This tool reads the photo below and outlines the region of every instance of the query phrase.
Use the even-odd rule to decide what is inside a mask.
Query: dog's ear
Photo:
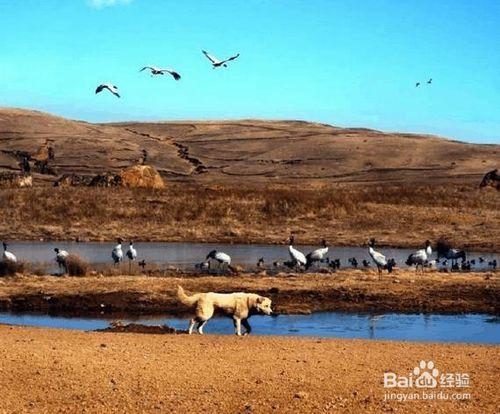
[[[258,296],[256,300],[256,303],[259,304],[263,303],[264,299],[263,297],[259,296]]]

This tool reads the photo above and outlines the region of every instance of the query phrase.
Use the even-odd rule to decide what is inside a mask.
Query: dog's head
[[[260,313],[263,313],[267,315],[271,315],[272,314],[271,303],[272,303],[271,299],[262,296],[258,296],[254,304],[254,308]]]

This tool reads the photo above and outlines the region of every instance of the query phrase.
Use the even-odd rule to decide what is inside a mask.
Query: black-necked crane
[[[127,249],[126,255],[129,261],[129,274],[131,270],[131,263],[137,259],[137,251],[134,246],[133,243],[133,241],[130,241],[128,251]]]
[[[146,265],[146,260],[144,259],[138,262],[138,266],[141,267],[142,271],[144,272]]]
[[[432,78],[430,78],[427,82],[427,84],[432,84]]]
[[[202,50],[202,52],[212,64],[213,69],[223,66],[221,67],[227,67],[227,62],[234,60],[239,57],[239,53],[231,57],[224,60],[220,60],[215,57],[214,56],[207,53],[206,51]]]
[[[260,268],[264,267],[265,262],[263,257],[259,258],[259,259],[257,263],[257,267]]]
[[[417,271],[419,265],[423,274],[424,270],[424,265],[429,259],[432,254],[431,242],[428,239],[425,243],[425,249],[421,249],[414,253],[409,256],[406,262],[407,265],[410,266],[415,265]]]
[[[306,256],[301,252],[292,246],[294,245],[295,239],[294,235],[291,235],[289,241],[289,249],[288,247],[290,258],[291,256],[292,261],[296,267],[305,266],[306,266],[307,262]]]
[[[11,252],[7,250],[8,246],[9,245],[5,242],[3,242],[3,247],[4,251],[2,255],[2,259],[4,263],[5,262],[17,263],[17,257]]]
[[[375,250],[375,245],[376,241],[373,237],[370,241],[369,250],[369,254],[372,259],[376,265],[379,273],[379,277],[382,273],[382,269],[387,269],[390,274],[391,274],[393,265],[392,264],[393,262],[389,260],[381,253]]]
[[[210,251],[206,257],[205,261],[213,260],[217,261],[218,265],[218,268],[225,265],[228,269],[232,270],[231,265],[231,257],[227,254],[221,251],[213,250],[211,251]]]
[[[113,85],[109,83],[105,83],[107,84],[100,84],[96,89],[95,93],[97,94],[101,92],[105,89],[106,89],[114,95],[119,98],[120,98],[120,95],[119,95],[117,86]]]
[[[322,247],[315,250],[311,252],[306,255],[306,263],[305,268],[306,270],[310,268],[311,267],[313,263],[322,261],[325,259],[329,249],[327,245],[326,240],[323,239],[321,243]]]
[[[117,243],[112,250],[111,255],[113,262],[115,266],[120,263],[123,259],[122,241],[123,241],[120,237],[117,241]]]
[[[55,260],[58,265],[59,269],[60,269],[66,273],[67,273],[67,260],[69,255],[68,251],[62,250],[56,247],[54,250],[56,254]]]
[[[171,69],[166,69],[160,68],[153,66],[145,66],[139,71],[141,72],[145,70],[150,70],[151,76],[162,75],[166,73],[170,74],[173,78],[177,81],[181,79],[181,76],[175,71]]]
[[[419,87],[420,86],[420,82],[416,82],[415,87]]]

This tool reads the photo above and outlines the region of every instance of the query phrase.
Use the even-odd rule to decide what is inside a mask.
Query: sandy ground
[[[198,276],[177,274],[161,277],[137,276],[101,276],[77,277],[27,276],[0,278],[0,310],[49,312],[53,314],[76,314],[83,315],[123,313],[130,314],[183,314],[188,310],[177,302],[176,295],[177,286],[181,285],[191,292],[231,292],[240,291],[253,292],[272,298],[275,313],[307,313],[319,311],[384,312],[419,312],[452,313],[470,312],[500,314],[500,272],[458,273],[427,272],[423,275],[418,275],[413,271],[398,271],[390,275],[385,272],[380,280],[374,270],[344,270],[331,274],[280,274],[276,276],[264,276],[257,274],[244,274],[236,276]]]
[[[499,406],[498,379],[500,372],[499,346],[453,345],[395,342],[267,337],[156,335],[92,333],[19,327],[0,326],[0,413],[31,412],[105,413],[144,412],[208,413],[327,412],[337,413],[386,412],[425,413],[494,413]],[[383,374],[388,371],[406,375],[422,360],[433,360],[440,373],[469,373],[470,388],[443,389],[451,396],[452,392],[470,392],[470,401],[384,401]]]

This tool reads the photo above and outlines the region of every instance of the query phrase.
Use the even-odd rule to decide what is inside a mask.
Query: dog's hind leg
[[[191,335],[195,325],[195,321],[196,322],[194,318],[192,319],[191,319],[189,324],[188,333]]]
[[[246,331],[245,334],[250,334],[252,329],[251,328],[250,323],[249,325],[248,319],[243,319],[241,322],[243,325]]]
[[[203,333],[203,328],[208,321],[209,320],[202,320],[198,322],[198,324],[197,329],[199,334],[202,335]]]

